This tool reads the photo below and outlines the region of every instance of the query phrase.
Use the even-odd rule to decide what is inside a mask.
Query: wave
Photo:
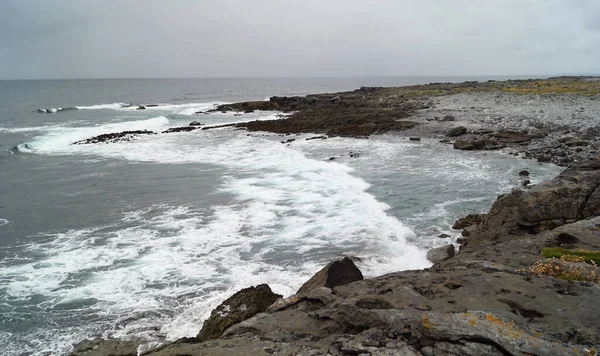
[[[168,111],[181,115],[193,115],[199,112],[203,112],[214,108],[219,105],[224,104],[224,102],[211,102],[207,103],[197,103],[175,104],[164,103],[154,104],[132,104],[122,103],[102,104],[86,106],[77,106],[74,108],[81,110],[104,110],[108,109],[113,110],[130,111],[145,110]]]
[[[169,126],[169,119],[163,116],[159,116],[153,118],[142,120],[137,120],[86,127],[53,127],[42,135],[34,137],[31,141],[17,145],[18,151],[28,153],[40,153],[51,154],[72,153],[69,149],[74,142],[84,140],[88,138],[107,133],[138,130],[154,130],[159,131]]]
[[[6,219],[0,218],[0,226],[2,226],[7,225],[10,221]]]
[[[43,108],[35,110],[39,113],[45,113],[52,114],[64,111],[77,110],[77,108],[75,107],[68,107],[64,108],[55,108],[43,109]]]
[[[123,103],[113,103],[111,104],[101,104],[86,106],[75,106],[75,109],[82,110],[95,110],[112,109],[131,108],[133,104]]]

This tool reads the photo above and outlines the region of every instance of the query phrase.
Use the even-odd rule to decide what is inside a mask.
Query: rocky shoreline
[[[292,98],[273,98],[269,101],[232,104],[218,107],[215,111],[275,110],[292,113],[286,119],[235,124],[238,128],[287,134],[310,132],[330,136],[365,136],[390,132],[406,137],[433,137],[465,150],[504,150],[526,157],[568,166],[559,176],[548,182],[499,196],[488,213],[459,219],[454,227],[463,231],[458,252],[451,245],[427,254],[434,263],[429,269],[397,272],[365,280],[350,258],[332,262],[303,285],[296,295],[283,299],[264,285],[246,288],[227,299],[215,309],[197,336],[162,345],[145,345],[143,341],[97,340],[79,343],[71,355],[434,355],[597,355],[600,348],[600,320],[597,316],[600,291],[598,266],[588,260],[575,258],[548,259],[543,256],[547,248],[600,251],[600,142],[596,128],[600,112],[599,82],[588,78],[556,78],[551,80],[448,84],[395,88],[362,88],[352,92]]]

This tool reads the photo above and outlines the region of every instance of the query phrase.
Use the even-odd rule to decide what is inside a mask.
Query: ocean
[[[535,163],[500,152],[462,152],[431,139],[414,142],[390,133],[368,139],[340,138],[305,140],[312,135],[283,136],[228,128],[143,136],[128,142],[72,146],[72,142],[111,132],[148,129],[158,131],[196,121],[211,125],[279,117],[273,112],[195,114],[223,103],[247,100],[264,100],[273,95],[293,95],[350,90],[363,86],[388,86],[471,80],[508,79],[497,77],[401,77],[389,78],[169,79],[0,81],[0,355],[58,355],[70,352],[73,344],[87,338],[116,338],[141,339],[153,344],[196,334],[214,307],[238,289],[267,282],[275,292],[289,296],[326,263],[342,256],[353,256],[366,276],[431,266],[425,257],[426,250],[455,240],[459,233],[450,229],[455,219],[470,213],[486,212],[497,196],[519,185],[518,171],[528,169],[535,184],[555,176],[561,168]],[[157,104],[144,110],[136,110],[136,104]],[[452,235],[451,239],[438,238],[441,233]]]

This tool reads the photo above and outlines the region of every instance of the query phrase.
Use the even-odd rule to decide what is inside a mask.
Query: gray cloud
[[[426,2],[417,0],[330,0],[280,1],[268,0],[2,0],[0,4],[0,78],[82,78],[258,76],[460,75],[598,73],[600,52],[600,4],[597,0],[431,0]]]

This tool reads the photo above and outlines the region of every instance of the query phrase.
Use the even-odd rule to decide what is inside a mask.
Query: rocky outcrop
[[[461,218],[456,221],[452,227],[452,229],[456,229],[456,230],[465,228],[477,224],[483,220],[485,215],[483,214],[470,214],[465,217]]]
[[[214,339],[220,337],[225,330],[234,325],[250,318],[261,312],[265,312],[269,306],[282,296],[272,292],[269,286],[264,283],[255,287],[250,287],[239,291],[216,307],[212,312],[209,318],[205,321],[203,326],[197,337],[198,342]]]
[[[363,279],[363,276],[361,272],[350,258],[345,257],[341,260],[332,262],[318,272],[309,280],[302,285],[296,294],[301,295],[321,287],[333,288],[339,286]]]
[[[218,112],[236,111],[241,112],[250,112],[254,110],[273,111],[280,111],[290,113],[286,118],[279,120],[266,120],[241,123],[237,126],[253,131],[267,131],[277,133],[322,133],[332,136],[356,136],[361,137],[393,131],[403,131],[418,125],[414,122],[404,120],[417,110],[427,106],[426,102],[420,99],[394,95],[386,95],[386,88],[373,88],[367,91],[362,88],[354,91],[339,93],[311,95],[304,97],[271,97],[269,101],[249,102],[222,105],[212,110]]]
[[[489,213],[485,215],[477,225],[476,229],[471,232],[470,241],[481,240],[495,240],[506,236],[536,233],[553,229],[559,226],[598,215],[600,208],[600,160],[591,160],[569,167],[553,180],[533,187],[526,191],[515,188],[512,192],[499,197],[492,207]]]
[[[147,135],[156,134],[155,132],[146,130],[138,130],[134,131],[124,131],[116,133],[111,133],[99,135],[88,139],[77,141],[72,143],[77,145],[84,144],[110,143],[129,141],[138,136],[143,135]]]

